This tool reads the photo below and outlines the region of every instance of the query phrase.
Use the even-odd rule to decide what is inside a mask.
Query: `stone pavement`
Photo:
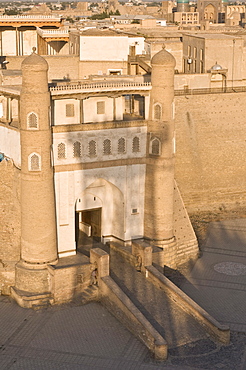
[[[182,277],[181,281],[182,289],[188,293],[220,322],[229,324],[232,330],[231,342],[229,346],[223,346],[205,337],[197,337],[196,341],[188,344],[176,343],[170,348],[167,362],[160,363],[155,361],[144,345],[140,342],[127,330],[100,304],[96,302],[81,306],[77,301],[66,305],[52,307],[39,311],[21,308],[8,297],[0,296],[0,370],[57,370],[99,369],[126,370],[136,369],[145,370],[174,369],[181,370],[202,369],[246,370],[246,357],[245,308],[245,264],[246,220],[234,220],[211,224],[206,245],[203,251],[203,255],[196,263],[190,273]],[[146,315],[150,314],[152,309],[156,316],[153,320],[162,316],[163,312],[157,305],[159,292],[153,297],[149,297],[149,304],[146,308]],[[179,314],[177,310],[171,314],[177,331],[179,328]],[[132,290],[136,289],[137,281],[132,280]],[[140,296],[136,296],[136,303],[141,304]],[[144,292],[148,297],[150,293],[150,288]],[[175,333],[165,333],[173,336]],[[113,273],[117,276],[117,271]]]
[[[246,218],[242,219],[226,220],[219,222],[214,222],[210,224],[205,245],[202,251],[202,257],[196,262],[194,267],[188,275],[185,275],[185,279],[180,287],[185,292],[220,322],[229,326],[231,330],[246,333]]]
[[[231,345],[224,347],[207,340],[201,340],[199,344],[172,348],[167,362],[155,362],[147,348],[122,326],[106,309],[96,302],[81,306],[74,304],[53,307],[40,311],[36,311],[22,308],[5,296],[0,296],[0,370],[77,370],[81,369],[86,370],[92,369],[129,370],[137,369],[144,370],[175,369],[179,370],[200,369],[230,369],[245,370],[246,354],[245,350],[246,338],[243,334],[233,335]]]

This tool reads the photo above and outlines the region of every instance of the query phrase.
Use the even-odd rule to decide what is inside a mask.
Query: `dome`
[[[37,48],[33,48],[33,53],[24,59],[22,63],[22,68],[25,67],[29,68],[33,66],[36,70],[47,70],[48,68],[48,64],[44,58],[35,53],[36,49]]]
[[[221,65],[217,64],[217,61],[216,64],[211,67],[211,70],[222,70],[223,69]]]
[[[181,3],[185,4],[189,4],[189,0],[177,0],[177,4],[183,4]]]
[[[165,50],[165,46],[163,46],[163,49],[154,55],[151,60],[151,65],[159,65],[175,67],[176,63],[175,59],[172,54]]]

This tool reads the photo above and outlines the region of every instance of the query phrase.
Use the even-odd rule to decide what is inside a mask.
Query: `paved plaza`
[[[245,219],[224,220],[224,221],[211,223],[209,227],[206,242],[202,252],[202,256],[196,263],[190,274],[186,277],[185,283],[181,284],[181,289],[185,292],[220,322],[229,326],[231,330],[246,333],[246,217]]]
[[[168,361],[160,363],[154,360],[147,348],[116,320],[100,303],[94,302],[82,306],[77,302],[36,311],[20,307],[8,297],[0,296],[0,369],[46,370],[67,369],[125,369],[176,369],[180,370],[197,369],[233,369],[246,370],[246,319],[245,315],[246,297],[245,291],[246,285],[246,254],[245,250],[246,240],[246,220],[237,220],[212,223],[209,229],[205,247],[202,256],[195,264],[192,270],[180,279],[182,289],[187,293],[219,321],[230,326],[232,332],[230,345],[224,346],[214,342],[209,337],[202,337],[191,343],[174,345],[170,348]],[[150,312],[151,304],[145,308]],[[155,305],[155,297],[153,297],[153,305]],[[161,310],[156,313],[161,315]]]

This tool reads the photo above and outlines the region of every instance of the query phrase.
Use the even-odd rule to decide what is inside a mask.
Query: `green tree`
[[[95,14],[88,18],[92,19],[90,20],[94,20],[98,19],[99,20],[104,19],[109,17],[107,13],[105,12],[99,14]]]

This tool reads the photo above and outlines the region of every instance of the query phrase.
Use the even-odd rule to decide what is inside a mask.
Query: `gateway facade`
[[[174,126],[174,89],[173,85],[175,61],[172,55],[163,49],[152,58],[151,82],[140,76],[109,79],[97,82],[60,85],[49,87],[47,77],[48,63],[34,52],[22,62],[22,89],[12,86],[1,87],[2,122],[1,127],[1,151],[9,162],[19,168],[21,183],[20,193],[21,221],[21,237],[19,249],[20,258],[12,262],[8,271],[2,268],[1,279],[5,292],[10,292],[22,306],[28,307],[43,298],[55,303],[71,299],[72,292],[78,284],[80,269],[69,270],[71,280],[69,293],[63,291],[59,296],[59,287],[63,281],[62,272],[67,272],[66,258],[78,255],[78,243],[80,233],[103,243],[115,241],[123,247],[131,245],[132,241],[143,241],[158,251],[156,262],[173,267],[178,263],[197,256],[198,250],[197,241],[174,180],[175,135]],[[87,272],[89,264],[88,260],[84,265]]]

